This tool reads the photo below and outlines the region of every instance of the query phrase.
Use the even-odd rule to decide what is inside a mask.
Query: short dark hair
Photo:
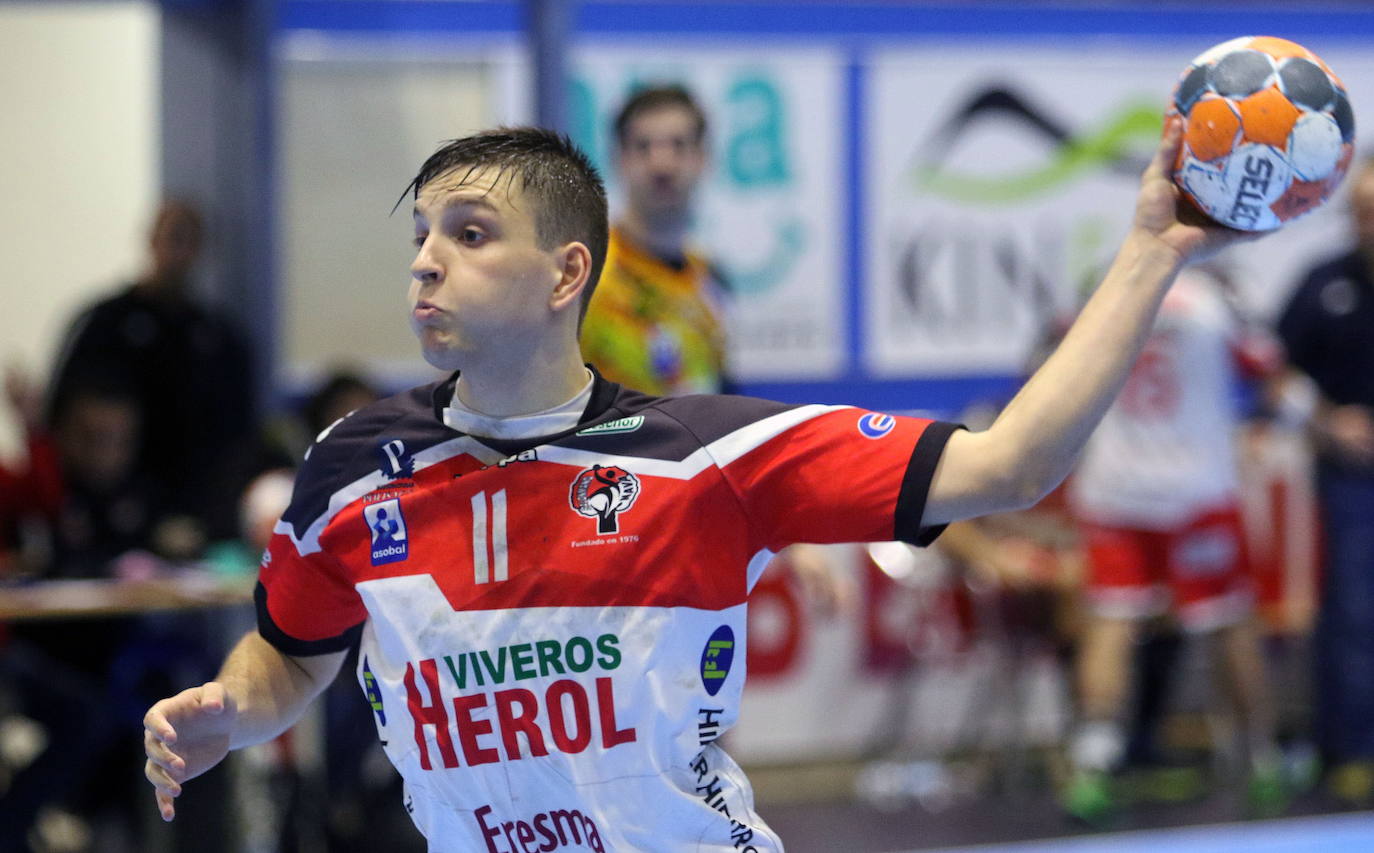
[[[686,88],[677,84],[653,86],[642,88],[634,92],[621,108],[616,118],[614,126],[617,144],[624,146],[630,123],[641,114],[665,107],[678,107],[686,110],[692,115],[696,125],[696,140],[699,144],[704,139],[707,129],[707,119],[704,111]]]
[[[532,202],[536,235],[544,249],[571,240],[587,245],[592,260],[589,280],[582,294],[578,322],[585,314],[607,256],[609,237],[607,198],[603,181],[588,157],[564,134],[537,127],[501,127],[446,142],[424,162],[401,196],[416,198],[423,187],[441,175],[457,169],[467,169],[460,183],[479,171],[495,167],[498,176],[509,173],[512,184],[518,177],[524,196]]]

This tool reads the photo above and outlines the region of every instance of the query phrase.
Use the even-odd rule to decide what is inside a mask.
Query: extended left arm
[[[980,515],[1032,506],[1062,481],[1125,380],[1148,335],[1162,299],[1182,265],[1202,259],[1248,235],[1212,223],[1180,199],[1168,173],[1182,139],[1180,122],[1170,119],[1156,155],[1142,177],[1133,224],[1108,273],[1054,353],[1031,378],[987,431],[955,433],[949,440],[932,482],[922,523],[939,524]]]

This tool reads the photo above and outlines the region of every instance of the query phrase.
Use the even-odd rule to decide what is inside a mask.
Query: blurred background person
[[[1278,330],[1291,365],[1315,383],[1316,400],[1297,403],[1300,418],[1310,414],[1310,432],[1316,458],[1316,482],[1326,541],[1321,595],[1314,638],[1316,657],[1315,733],[1331,791],[1343,800],[1365,807],[1374,804],[1374,159],[1366,158],[1351,174],[1350,202],[1355,244],[1345,253],[1313,268],[1298,286],[1279,319]]]
[[[583,355],[607,379],[651,394],[732,393],[736,388],[728,373],[728,342],[724,331],[729,289],[727,278],[690,240],[695,202],[709,163],[707,115],[691,93],[681,85],[660,85],[637,89],[622,105],[613,123],[615,168],[622,194],[621,210],[612,222],[606,262],[582,323],[580,338]],[[853,588],[824,548],[801,545],[787,548],[773,564],[790,570],[809,602],[828,615],[854,600]]]
[[[1237,371],[1250,376],[1272,375],[1278,363],[1277,347],[1240,319],[1228,299],[1228,287],[1216,271],[1192,270],[1183,272],[1167,295],[1150,338],[1121,393],[1094,434],[1068,486],[1069,501],[1081,523],[1087,562],[1085,590],[1089,613],[1077,652],[1076,671],[1080,720],[1068,747],[1073,771],[1061,799],[1069,815],[1093,824],[1112,818],[1120,804],[1112,779],[1126,755],[1127,737],[1124,715],[1130,695],[1135,644],[1151,620],[1168,617],[1190,635],[1208,638],[1217,673],[1237,717],[1248,774],[1247,809],[1259,815],[1281,811],[1286,801],[1281,758],[1275,740],[1275,714],[1254,614],[1255,599],[1240,511],[1236,435],[1241,420],[1234,394]]]
[[[729,388],[722,300],[727,288],[721,275],[705,256],[689,246],[694,200],[707,165],[707,117],[687,89],[675,85],[641,89],[626,101],[614,122],[615,168],[623,195],[622,210],[612,223],[607,261],[580,330],[583,354],[608,379],[652,394],[719,393]]]
[[[48,419],[54,425],[74,394],[89,383],[93,372],[104,382],[116,382],[128,392],[140,430],[133,469],[165,489],[169,502],[185,514],[186,557],[198,552],[205,541],[235,536],[234,507],[240,484],[239,468],[257,421],[249,351],[242,336],[224,314],[196,298],[192,276],[202,249],[204,229],[201,213],[185,200],[169,199],[161,204],[150,230],[147,270],[133,283],[81,312],[70,325],[52,374]]]
[[[137,766],[137,751],[130,752],[125,732],[139,721],[145,690],[161,690],[162,679],[178,677],[209,647],[209,639],[193,625],[170,620],[94,617],[81,619],[22,622],[7,626],[0,674],[14,701],[14,711],[38,733],[43,746],[15,774],[0,800],[0,851],[28,850],[31,830],[40,850],[95,843],[101,850],[136,850],[141,834],[138,810],[124,781]],[[23,564],[28,578],[43,579],[144,578],[160,572],[165,560],[184,557],[185,537],[160,484],[136,466],[143,424],[135,398],[114,378],[99,379],[93,369],[69,384],[52,415],[50,436],[29,414],[31,456],[22,477],[5,483],[4,503],[15,508],[15,520],[25,533]],[[12,405],[22,413],[35,411],[37,394],[14,374],[9,386]]]

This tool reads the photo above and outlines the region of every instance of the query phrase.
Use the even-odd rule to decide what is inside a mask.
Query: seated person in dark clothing
[[[54,371],[49,406],[50,425],[75,389],[89,384],[92,370],[117,379],[127,389],[142,425],[134,468],[164,488],[170,500],[198,522],[204,537],[217,539],[235,536],[233,517],[239,487],[237,467],[256,425],[250,356],[242,336],[226,316],[194,298],[192,274],[202,245],[203,225],[199,213],[186,202],[170,200],[162,205],[151,231],[149,268],[135,283],[85,309],[72,323]]]
[[[102,577],[112,573],[113,561],[129,552],[158,550],[153,539],[161,532],[167,505],[165,490],[135,467],[140,431],[140,415],[133,397],[115,388],[91,386],[68,394],[53,422],[64,495],[52,524],[52,575],[63,577]],[[176,537],[171,535],[172,556],[178,556]]]
[[[48,732],[65,732],[61,737],[47,737],[47,747],[16,775],[0,799],[0,851],[27,850],[25,834],[45,806],[59,805],[84,818],[105,811],[131,822],[137,813],[122,799],[130,787],[119,782],[136,771],[138,754],[129,750],[123,733],[137,724],[143,691],[155,668],[145,651],[154,632],[139,619],[96,618],[13,623],[0,638],[0,681],[12,693],[18,711]],[[142,575],[186,554],[188,540],[160,485],[136,467],[142,421],[135,399],[117,380],[88,378],[83,385],[70,387],[54,413],[51,435],[32,425],[29,445],[47,452],[32,453],[26,468],[7,479],[3,503],[15,508],[14,522],[41,543],[28,549],[27,569],[39,578],[93,578]],[[174,651],[154,655],[178,665],[205,647],[204,637],[178,629]],[[127,835],[137,834],[136,822],[124,828]],[[169,626],[159,622],[155,629],[165,634]]]

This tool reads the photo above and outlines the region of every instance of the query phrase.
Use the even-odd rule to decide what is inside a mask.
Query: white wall
[[[61,3],[39,2],[0,3],[0,114],[4,130],[0,138],[0,366],[18,362],[37,379],[45,379],[60,336],[74,311],[141,267],[147,223],[158,195],[158,127],[159,11],[152,1]],[[17,436],[7,406],[0,416],[0,453],[12,454]]]
[[[402,386],[430,380],[434,374],[421,360],[406,318],[413,231],[409,202],[391,211],[418,166],[442,142],[509,119],[506,93],[515,56],[511,47],[429,44],[416,62],[417,49],[409,43],[362,43],[306,37],[288,41],[281,53],[278,128],[280,160],[280,359],[276,381],[288,387],[307,387],[335,366],[360,368],[382,384]]]

